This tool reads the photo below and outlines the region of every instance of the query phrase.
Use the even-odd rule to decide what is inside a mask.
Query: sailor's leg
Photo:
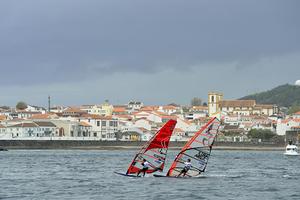
[[[179,176],[184,172],[182,171],[177,175],[177,177],[181,177]]]
[[[139,176],[141,172],[141,170],[139,170],[137,174],[137,176]]]

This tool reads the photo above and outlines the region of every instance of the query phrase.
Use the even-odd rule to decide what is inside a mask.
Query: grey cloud
[[[158,1],[118,0],[89,1],[69,0],[19,1],[0,1],[0,64],[2,73],[9,74],[14,74],[15,80],[8,76],[0,79],[0,84],[35,84],[95,79],[108,74],[129,72],[148,73],[157,73],[166,67],[182,71],[192,66],[200,63],[219,62],[221,67],[224,62],[238,62],[237,69],[247,68],[262,58],[272,56],[278,56],[300,51],[299,42],[300,29],[299,12],[299,1],[266,1],[262,0],[246,1],[195,1],[172,0]]]

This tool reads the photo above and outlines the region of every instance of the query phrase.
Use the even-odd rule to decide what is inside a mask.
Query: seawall
[[[97,140],[92,141],[70,140],[0,140],[0,147],[8,149],[90,149],[109,150],[132,149],[139,149],[146,142],[134,141],[95,141]],[[284,150],[284,144],[268,143],[255,143],[233,142],[215,142],[214,149],[237,150]],[[170,149],[179,149],[183,147],[186,142],[170,142]]]

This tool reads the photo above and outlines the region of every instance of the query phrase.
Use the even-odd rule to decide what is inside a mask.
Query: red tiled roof
[[[56,125],[51,122],[47,121],[35,121],[34,123],[38,125],[38,126],[49,127],[56,127]]]
[[[219,103],[221,103],[221,107],[253,107],[256,103],[256,101],[254,100],[224,100]]]
[[[117,118],[121,118],[128,119],[132,119],[132,116],[124,114],[125,115],[113,115]]]
[[[167,114],[162,112],[156,111],[154,111],[150,113],[152,113],[152,114],[160,116]]]
[[[184,132],[184,130],[180,128],[176,128],[175,127],[174,132]]]
[[[0,115],[0,120],[6,120],[6,116],[4,115]]]
[[[19,123],[21,124],[16,124],[9,127],[37,127],[38,125],[34,123]]]
[[[288,119],[284,119],[286,120],[281,120],[281,123],[287,123],[292,120]]]
[[[162,119],[175,119],[175,121],[178,117],[174,115],[165,115],[160,117],[162,117]]]
[[[195,110],[208,110],[208,106],[193,106],[192,109]]]
[[[80,117],[82,118],[86,118],[89,119],[87,118],[93,119],[106,120],[110,120],[113,118],[110,116],[105,116],[94,114],[84,114]]]
[[[294,122],[300,122],[300,119],[293,119]]]
[[[71,107],[63,111],[64,113],[68,112],[81,113],[86,113],[86,112],[78,108],[74,107]]]
[[[258,104],[254,107],[265,109],[273,109],[273,105],[269,104]]]
[[[125,107],[114,107],[113,110],[113,112],[126,112],[126,111]]]
[[[139,110],[142,111],[153,111],[158,109],[160,107],[158,106],[144,106]]]
[[[170,105],[166,105],[168,106],[163,106],[163,110],[174,110],[175,109],[176,111],[177,107]]]
[[[36,114],[32,115],[29,119],[50,119],[51,117],[51,115],[49,114]]]
[[[80,126],[88,127],[92,127],[91,126],[89,123],[81,121],[79,124],[80,124]]]

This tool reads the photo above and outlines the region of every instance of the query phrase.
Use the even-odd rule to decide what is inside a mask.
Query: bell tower
[[[223,95],[222,93],[214,92],[209,92],[208,95],[208,112],[209,116],[211,116],[221,111],[220,107],[220,103],[223,99]]]

